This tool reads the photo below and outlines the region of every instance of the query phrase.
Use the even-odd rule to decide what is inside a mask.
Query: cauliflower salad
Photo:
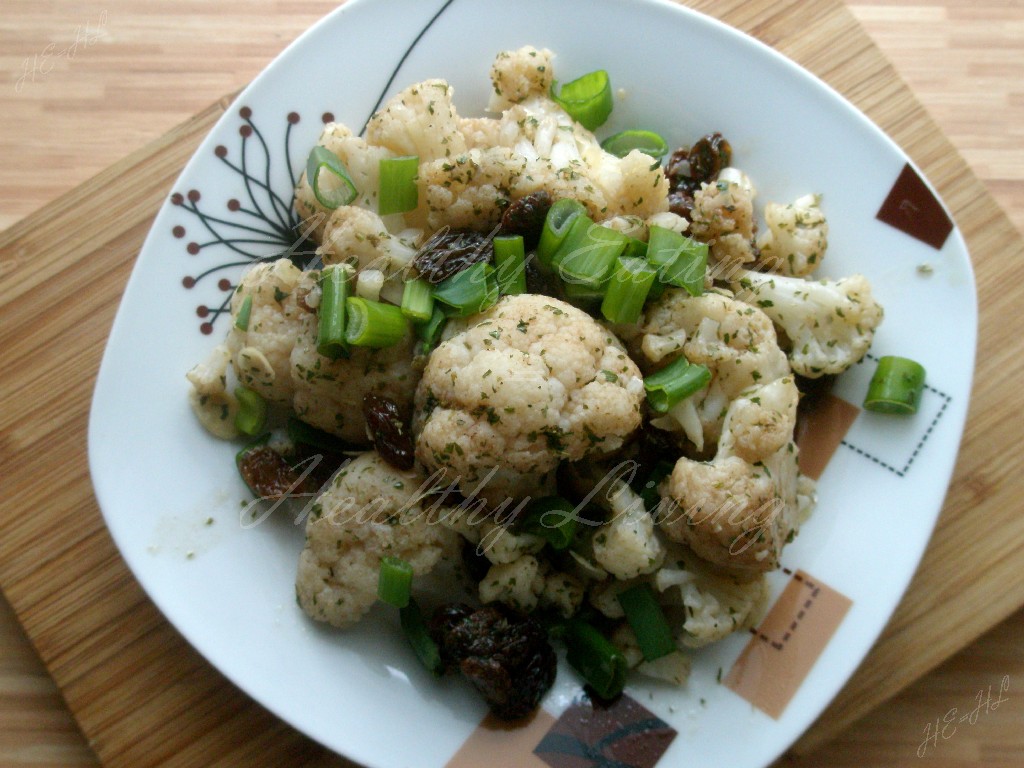
[[[767,578],[815,505],[814,482],[800,473],[794,433],[799,400],[814,379],[839,374],[864,357],[883,314],[865,277],[815,278],[827,251],[829,228],[818,194],[755,209],[755,183],[734,164],[729,141],[714,132],[672,152],[659,135],[639,129],[595,139],[613,104],[606,72],[593,72],[559,86],[550,51],[527,47],[498,54],[491,69],[490,117],[460,117],[448,82],[428,79],[398,93],[371,117],[362,136],[340,123],[327,123],[294,193],[294,205],[316,237],[318,258],[310,265],[279,257],[259,262],[242,276],[231,300],[232,323],[225,339],[187,375],[193,412],[212,436],[239,442],[238,470],[258,500],[303,499],[305,536],[295,583],[298,606],[311,618],[344,629],[391,604],[418,660],[434,673],[457,672],[468,678],[499,717],[515,719],[532,712],[554,679],[557,647],[599,699],[618,695],[630,670],[683,685],[696,649],[756,625],[767,605]],[[447,580],[447,603],[422,587],[434,569]]]

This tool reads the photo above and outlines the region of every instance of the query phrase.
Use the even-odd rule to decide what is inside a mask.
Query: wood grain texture
[[[48,209],[3,235],[0,343],[6,362],[0,400],[0,471],[6,491],[0,522],[0,582],[105,765],[206,765],[217,759],[224,765],[344,765],[265,713],[220,677],[167,626],[130,577],[98,520],[84,463],[85,414],[102,343],[147,223],[193,146],[216,115],[216,108],[161,142],[144,166],[131,157],[62,202],[51,199],[249,79],[289,40],[329,8],[325,3],[254,3],[241,12],[222,3],[64,6],[6,3],[0,26],[0,56],[10,89],[1,103],[0,223],[10,223],[45,203]],[[928,122],[863,35],[830,3],[731,3],[701,4],[797,58],[842,89],[907,148],[945,195],[971,242],[984,304],[979,360],[990,375],[979,384],[963,454],[942,526],[911,593],[870,660],[803,745],[805,750],[926,671],[1023,602],[1020,523],[1010,519],[1001,536],[978,536],[978,530],[1018,509],[1014,432],[1006,411],[1021,402],[1012,382],[1021,371],[1006,340],[1021,331],[1007,293],[1000,299],[999,286],[1020,277],[1021,244],[951,147],[922,128]],[[857,4],[854,9],[881,43],[904,53],[901,70],[919,93],[934,89],[928,106],[1019,222],[1024,221],[1020,30],[1024,12],[1014,4],[947,2]],[[1021,614],[806,760],[805,765],[915,765],[924,725],[954,707],[972,707],[975,693],[1005,675],[1024,681],[1019,642],[1024,624]],[[41,674],[26,654],[2,658],[20,672],[0,686],[0,765],[91,764],[92,757],[71,732]],[[1020,765],[1022,707],[1011,688],[1009,704],[931,751],[930,765]],[[53,67],[15,90],[27,57],[38,58],[52,41],[59,52],[105,18],[104,35],[69,56],[48,57]],[[85,300],[70,307],[55,302],[64,285],[88,284]],[[935,50],[975,52],[963,61],[944,55],[945,68],[936,66]],[[136,194],[108,196],[114,182],[128,179]],[[983,537],[984,552],[961,546]],[[35,322],[41,307],[49,307],[46,323]],[[52,482],[53,467],[62,467],[60,484]],[[47,270],[34,268],[45,253]],[[18,685],[37,693],[22,697]]]

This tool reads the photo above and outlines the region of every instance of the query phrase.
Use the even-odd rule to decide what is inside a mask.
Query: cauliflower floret
[[[618,482],[607,498],[612,518],[595,531],[592,543],[594,560],[616,579],[625,580],[656,571],[664,559],[664,547],[655,532],[654,520],[647,511],[641,498],[624,482]]]
[[[658,516],[659,527],[674,541],[689,545],[699,556],[719,565],[753,571],[766,571],[777,567],[783,545],[795,535],[799,504],[797,496],[798,452],[792,439],[798,392],[790,376],[753,388],[732,402],[727,412],[717,453],[711,462],[697,462],[685,457],[680,458],[661,488],[663,500]]]
[[[395,279],[399,273],[412,263],[417,253],[415,249],[390,233],[381,218],[374,212],[354,206],[342,206],[333,211],[325,227],[322,243],[318,251],[325,264],[347,263],[360,271],[373,269],[381,272],[389,279]]]
[[[271,402],[290,403],[293,391],[289,357],[304,319],[313,314],[299,302],[299,288],[305,274],[287,259],[283,258],[275,261],[258,264],[243,276],[231,300],[232,318],[236,322],[243,304],[250,304],[249,320],[244,331],[233,321],[229,335],[229,344],[235,351],[232,362],[239,384],[254,390]]]
[[[443,558],[451,557],[456,550],[457,536],[429,519],[426,510],[428,498],[419,493],[423,478],[416,473],[396,470],[381,459],[377,452],[367,452],[358,456],[336,474],[330,486],[319,498],[307,522],[305,546],[299,558],[296,593],[299,604],[310,617],[340,627],[357,623],[376,601],[380,562],[385,554],[399,557],[410,563],[417,577],[427,574]]]
[[[205,361],[194,366],[185,376],[191,385],[189,397],[191,407],[202,425],[208,432],[221,439],[230,440],[238,437],[239,433],[234,423],[238,408],[238,404],[232,394],[227,391],[227,370],[233,355],[227,343],[223,343],[216,346]]]
[[[395,345],[380,349],[352,346],[348,357],[332,360],[319,354],[317,350],[317,318],[311,312],[302,322],[290,354],[290,375],[293,382],[293,408],[300,419],[356,445],[369,444],[362,404],[364,396],[369,393],[379,394],[394,401],[402,414],[411,414],[414,389],[419,375],[413,363],[415,339],[410,331]]]
[[[771,271],[785,275],[801,277],[809,275],[819,266],[824,257],[827,248],[828,224],[820,206],[820,195],[806,195],[787,205],[768,203],[764,213],[768,228],[757,240],[760,264]]]
[[[398,156],[418,156],[421,164],[435,159],[456,156],[466,152],[466,141],[459,128],[458,116],[452,101],[453,89],[445,80],[431,79],[410,86],[389,100],[386,105],[372,116],[367,125],[366,136],[368,143],[385,148]]]
[[[466,495],[474,493],[494,504],[543,492],[559,462],[617,450],[639,425],[644,394],[640,373],[615,337],[582,311],[548,296],[527,294],[502,298],[495,306],[471,319],[469,327],[441,344],[430,356],[417,390],[414,423],[417,458],[431,471],[439,470]]]
[[[482,230],[497,224],[503,212],[516,194],[516,189],[526,169],[526,161],[506,147],[490,147],[482,149],[472,149],[452,157],[421,163],[419,174],[420,205],[416,212],[409,215],[409,221],[418,222],[425,216],[426,226],[433,230],[444,226]]]
[[[764,574],[753,575],[733,572],[708,564],[680,547],[673,554],[672,563],[660,569],[655,575],[653,581],[658,591],[666,595],[677,589],[678,600],[684,609],[685,617],[679,642],[688,647],[699,647],[722,639],[730,634],[756,625],[765,609],[769,595],[767,579]]]
[[[790,373],[788,362],[778,345],[773,325],[767,315],[755,308],[721,294],[707,293],[693,298],[683,289],[670,288],[648,308],[640,322],[639,358],[649,372],[663,367],[681,354],[689,361],[707,366],[713,375],[706,387],[678,404],[667,414],[651,421],[654,426],[664,429],[682,430],[699,451],[718,440],[729,403],[746,389],[756,384],[772,381]]]
[[[344,124],[331,122],[325,126],[317,144],[331,151],[339,160],[348,173],[358,193],[352,205],[375,211],[379,195],[379,168],[380,160],[393,157],[394,153],[383,147],[373,146],[361,137],[353,135],[352,131]],[[313,233],[317,241],[322,240],[325,224],[333,212],[318,202],[304,171],[295,192],[295,209],[305,221],[303,226],[314,226]]]
[[[499,134],[500,136],[501,123],[497,118],[475,117],[469,118],[459,116],[458,121],[459,130],[463,134],[468,149],[493,147],[500,143]]]
[[[753,261],[756,257],[753,246],[755,223],[753,209],[753,201],[756,191],[751,181],[744,173],[734,168],[725,168],[720,173],[716,181],[702,183],[701,188],[695,192],[690,229],[693,235],[708,242],[712,270],[719,275]]]
[[[810,378],[841,373],[863,358],[872,343],[874,332],[883,319],[883,308],[873,299],[869,282],[859,274],[835,280],[810,281],[799,278],[741,270],[735,277],[732,285],[738,299],[758,307],[786,333],[790,344],[789,359],[794,372]]]
[[[493,92],[487,108],[488,112],[499,112],[532,96],[547,95],[553,82],[552,52],[547,49],[537,49],[532,46],[525,46],[513,51],[503,51],[497,55],[492,65],[490,75],[493,88]]]
[[[524,555],[510,563],[496,564],[492,565],[479,585],[479,596],[482,603],[500,602],[523,612],[530,612],[536,607],[545,587],[545,575],[537,558],[532,555]]]
[[[544,589],[540,596],[540,606],[554,608],[563,618],[568,618],[574,615],[579,609],[582,603],[585,591],[584,583],[579,579],[569,574],[560,572],[554,572],[548,574],[545,580]]]

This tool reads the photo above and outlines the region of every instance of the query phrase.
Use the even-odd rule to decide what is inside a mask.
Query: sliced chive
[[[418,194],[417,181],[419,162],[418,155],[392,158],[382,158],[379,163],[380,192],[378,211],[381,215],[406,212],[415,209],[418,204]]]
[[[596,224],[587,217],[581,216],[576,219],[554,256],[552,263],[564,282],[581,284],[593,288],[600,288],[604,284],[614,267],[616,260],[626,246],[627,236],[620,232]]]
[[[421,278],[408,280],[404,284],[401,308],[403,315],[414,323],[421,323],[429,321],[433,313],[434,307],[433,286],[426,280]]]
[[[559,93],[557,81],[552,83],[550,94],[552,99],[557,103],[575,120],[588,130],[595,130],[607,120],[613,110],[613,100],[610,81],[606,70],[595,70],[563,85]]]
[[[623,689],[628,668],[626,660],[622,652],[594,627],[590,624],[579,619],[573,619],[568,624],[565,634],[565,641],[567,649],[567,660],[602,699],[610,699],[619,695]]]
[[[336,359],[348,356],[348,348],[345,338],[346,316],[346,304],[350,291],[349,281],[353,270],[346,265],[328,265],[323,268],[320,277],[321,297],[317,312],[318,316],[317,350],[319,354],[332,359]]]
[[[443,666],[439,649],[437,643],[431,638],[424,618],[415,599],[410,598],[407,604],[399,612],[401,626],[404,634],[423,666],[434,675],[440,675],[443,671]]]
[[[522,532],[536,535],[543,539],[555,550],[561,551],[569,547],[575,536],[577,521],[574,504],[561,496],[550,496],[531,501],[524,511],[519,527]]]
[[[657,277],[657,270],[643,259],[621,257],[617,260],[615,269],[608,283],[600,311],[606,319],[614,323],[634,323],[639,319],[651,288]]]
[[[239,386],[234,389],[234,395],[239,407],[235,417],[235,427],[242,433],[251,437],[261,434],[265,428],[267,417],[267,402],[260,394],[249,388]]]
[[[439,304],[435,303],[430,320],[416,328],[418,340],[416,355],[427,354],[436,347],[447,321],[448,317]]]
[[[377,348],[390,347],[400,342],[408,331],[408,323],[399,307],[356,297],[349,297],[346,302],[346,316],[345,339],[349,345]]]
[[[626,246],[623,251],[622,256],[632,258],[647,258],[648,244],[645,242],[632,237],[627,236]]]
[[[537,258],[544,267],[550,265],[555,254],[577,217],[586,214],[586,209],[579,201],[569,198],[562,198],[553,203],[547,213],[537,248]]]
[[[618,600],[634,633],[645,661],[653,661],[675,651],[676,646],[670,625],[650,586],[642,582],[618,594]]]
[[[252,294],[245,296],[237,314],[234,325],[238,330],[247,331],[249,325],[253,300],[252,301]]]
[[[449,316],[463,317],[475,314],[493,305],[499,297],[499,291],[493,268],[485,262],[479,262],[445,279],[434,288],[434,299],[446,307]]]
[[[397,608],[403,608],[408,605],[411,597],[411,588],[413,577],[413,568],[410,563],[398,557],[392,556],[383,556],[380,562],[378,581],[378,598],[388,604]]]
[[[684,357],[680,357],[664,368],[645,378],[644,383],[648,401],[653,410],[659,413],[665,413],[685,398],[701,390],[710,382],[711,374],[708,368],[702,365],[689,363]]]
[[[596,313],[604,297],[604,287],[593,287],[580,283],[570,282],[561,284],[562,290],[566,301],[590,313]]]
[[[624,157],[633,150],[637,149],[655,159],[663,158],[668,152],[668,146],[664,139],[655,132],[644,130],[626,130],[610,136],[601,142],[601,147],[606,151],[618,157]]]
[[[699,242],[668,229],[654,225],[649,228],[647,259],[659,269],[659,278],[661,282],[684,288],[692,296],[698,296],[703,293],[708,254],[708,244]]]
[[[903,415],[911,415],[917,412],[925,382],[926,372],[922,365],[911,359],[895,356],[884,356],[878,360],[876,369],[869,384],[868,391],[863,404],[866,410],[879,413]]]
[[[493,239],[496,275],[499,291],[503,295],[516,295],[526,293],[527,289],[525,266],[525,250],[523,237],[519,234],[509,236],[498,236]]]
[[[355,185],[340,159],[323,146],[315,146],[309,155],[306,166],[306,177],[318,202],[327,209],[334,209],[352,202],[359,195]]]

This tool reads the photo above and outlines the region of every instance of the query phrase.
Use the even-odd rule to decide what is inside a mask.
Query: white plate
[[[863,658],[902,595],[929,538],[951,474],[968,403],[976,338],[975,286],[965,244],[955,229],[938,250],[878,220],[875,215],[908,159],[887,137],[827,86],[765,46],[715,21],[674,5],[650,0],[519,1],[353,0],[312,28],[267,68],[221,119],[187,166],[155,221],[129,282],[103,360],[90,417],[89,456],[96,493],[112,535],[131,569],[163,613],[210,662],[264,706],[330,748],[371,766],[443,766],[474,729],[485,711],[467,686],[450,679],[438,684],[418,668],[388,611],[376,611],[353,631],[341,633],[311,623],[295,605],[292,582],[303,531],[282,517],[248,530],[238,523],[245,491],[233,468],[234,446],[207,437],[189,411],[184,373],[226,332],[228,316],[217,314],[246,263],[286,248],[291,186],[328,113],[358,130],[383,96],[428,76],[449,79],[461,114],[480,114],[488,96],[488,66],[495,52],[529,43],[557,51],[556,72],[565,80],[596,68],[608,68],[615,88],[625,90],[601,136],[629,127],[649,127],[677,145],[716,129],[732,140],[736,163],[754,179],[761,200],[788,200],[808,191],[822,192],[833,235],[823,273],[834,276],[858,271],[868,276],[887,312],[872,353],[908,355],[927,366],[930,387],[914,419],[859,416],[821,479],[819,510],[784,556],[784,565],[808,572],[850,598],[853,606],[779,720],[766,716],[714,679],[720,667],[728,670],[749,638],[740,635],[697,654],[690,684],[677,691],[632,680],[628,691],[678,732],[661,764],[765,766],[814,720]],[[580,690],[577,677],[564,664],[545,708],[556,716]],[[859,404],[871,366],[861,364],[840,381],[839,394]],[[916,271],[925,261],[935,266],[930,277]]]

